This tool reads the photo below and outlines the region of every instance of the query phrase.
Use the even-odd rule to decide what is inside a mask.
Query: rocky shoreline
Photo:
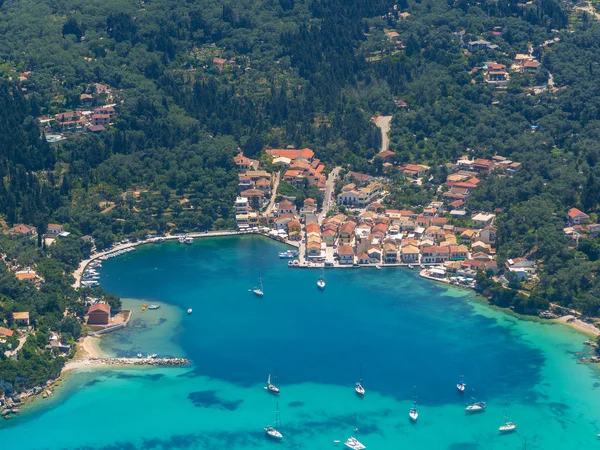
[[[121,358],[93,357],[67,363],[64,368],[63,371],[88,367],[109,366],[125,366],[148,367],[183,367],[192,364],[190,360],[183,358]],[[41,395],[43,399],[53,396],[54,384],[62,378],[58,378],[49,380],[42,386],[37,386],[21,393],[16,393],[11,396],[6,396],[0,397],[0,418],[8,419],[21,413],[20,409],[27,400],[31,400],[35,397]]]
[[[6,419],[10,419],[12,416],[20,414],[20,408],[26,400],[41,394],[43,398],[47,398],[53,395],[54,384],[59,379],[51,379],[46,382],[44,386],[37,386],[20,393],[16,393],[11,396],[6,396],[0,397],[0,417]]]

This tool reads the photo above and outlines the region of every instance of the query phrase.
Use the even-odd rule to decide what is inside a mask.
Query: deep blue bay
[[[370,449],[522,449],[527,439],[527,449],[577,449],[599,444],[595,435],[600,426],[600,397],[598,372],[589,366],[576,364],[576,352],[583,351],[585,337],[565,327],[520,320],[484,305],[471,292],[421,279],[417,272],[404,269],[325,270],[326,288],[322,293],[316,286],[319,271],[291,269],[276,255],[284,247],[262,237],[201,238],[188,247],[175,242],[139,247],[137,251],[103,263],[102,286],[124,298],[124,305],[136,311],[130,327],[102,339],[102,349],[115,356],[133,356],[139,352],[192,358],[194,366],[182,369],[92,369],[69,374],[63,388],[50,400],[39,400],[18,419],[0,422],[0,443],[24,449],[196,449],[343,448],[333,440],[344,440],[353,432],[355,412],[358,418],[359,438]],[[268,372],[278,376],[283,443],[273,443],[265,439],[261,428],[273,421],[276,398],[263,390]],[[479,400],[488,402],[486,413],[466,417],[463,407],[470,394],[461,397],[454,387],[461,372]],[[501,437],[497,432],[505,402],[509,404],[509,418],[519,424],[518,432]],[[420,415],[417,425],[409,423],[408,413],[416,385]],[[354,394],[353,385],[359,377],[362,363],[366,395],[362,400]],[[249,292],[261,274],[266,295],[260,299]],[[141,303],[161,302],[160,310],[140,312]]]

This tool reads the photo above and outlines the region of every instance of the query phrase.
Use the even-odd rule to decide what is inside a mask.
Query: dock
[[[186,366],[190,364],[190,360],[183,358],[89,358],[90,365],[120,365],[143,366],[171,367],[176,366]]]

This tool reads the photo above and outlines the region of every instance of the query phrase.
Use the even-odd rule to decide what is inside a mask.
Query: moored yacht
[[[257,286],[253,289],[253,293],[258,296],[262,297],[264,295],[261,277],[259,275],[259,281],[258,286]]]
[[[475,401],[475,397],[473,396],[471,397],[472,403],[467,405],[464,410],[468,413],[470,413],[483,412],[486,408],[486,403],[484,402],[479,402]]]
[[[345,447],[355,450],[362,450],[366,448],[362,443],[358,441],[355,437],[352,436],[346,440],[344,444]]]
[[[413,405],[409,412],[409,416],[412,421],[415,422],[416,422],[418,418],[418,414],[416,398],[416,392],[415,395],[413,397]]]
[[[353,450],[362,450],[366,448],[367,447],[360,442],[359,442],[357,438],[353,436],[351,436],[344,442],[344,446]],[[354,432],[357,436],[358,431],[356,413],[355,415],[355,423]]]
[[[322,291],[325,287],[325,283],[323,273],[321,270],[321,274],[317,282],[317,285]]]
[[[507,412],[507,405],[505,404],[502,423],[503,422],[499,428],[499,432],[502,433],[508,433],[516,430],[517,426],[517,424],[513,422],[508,421]]]
[[[267,385],[263,388],[265,389],[272,393],[277,394],[281,393],[280,392],[280,389],[275,385],[271,383],[271,376],[269,373]]]
[[[364,396],[365,392],[365,390],[363,386],[362,385],[363,378],[362,371],[362,363],[360,366],[360,381],[355,383],[355,391],[358,395],[363,396]]]
[[[464,381],[464,375],[461,375],[461,379],[460,380],[457,384],[456,386],[458,391],[462,393],[463,393],[466,387],[466,383]]]
[[[273,439],[280,440],[283,438],[282,433],[278,430],[279,426],[279,415],[278,402],[276,408],[276,411],[275,426],[268,426],[263,429],[268,437]]]

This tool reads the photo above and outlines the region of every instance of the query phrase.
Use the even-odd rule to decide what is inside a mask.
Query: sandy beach
[[[76,356],[70,361],[66,363],[62,370],[63,373],[71,370],[94,366],[103,365],[99,363],[95,364],[91,359],[104,358],[107,356],[99,349],[99,338],[87,336],[79,340]]]
[[[567,315],[555,319],[555,321],[566,325],[580,332],[590,336],[596,337],[600,336],[600,330],[593,325],[576,318],[572,315]]]

